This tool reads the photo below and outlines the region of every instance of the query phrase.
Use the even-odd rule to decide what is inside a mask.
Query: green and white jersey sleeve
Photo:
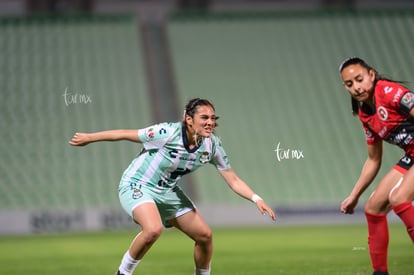
[[[213,136],[207,140],[211,140],[215,147],[213,151],[213,157],[210,162],[214,165],[215,165],[217,169],[221,170],[225,170],[231,168],[227,155],[223,147],[219,138],[215,136]]]
[[[167,142],[170,137],[177,129],[176,125],[171,123],[163,123],[147,127],[138,131],[138,136],[143,145],[146,150],[157,149],[162,148]]]

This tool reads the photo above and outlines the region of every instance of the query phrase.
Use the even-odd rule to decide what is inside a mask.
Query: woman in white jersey
[[[194,253],[195,267],[195,274],[210,274],[210,263],[213,249],[212,240],[212,232],[192,202],[177,185],[178,180],[184,175],[207,163],[215,165],[219,172],[232,190],[243,198],[253,201],[262,215],[267,214],[275,221],[275,213],[244,181],[240,179],[230,166],[225,152],[219,140],[214,134],[214,130],[217,125],[214,106],[206,99],[194,98],[187,103],[183,121],[175,123],[163,123],[137,130],[113,130],[90,133],[76,133],[69,143],[74,146],[83,146],[93,142],[127,140],[143,144],[143,150],[131,163],[124,173],[119,186],[119,196],[122,206],[125,210],[141,228],[141,232],[137,235],[124,255],[117,274],[130,275],[146,253],[162,233],[163,227],[175,226],[195,241]]]

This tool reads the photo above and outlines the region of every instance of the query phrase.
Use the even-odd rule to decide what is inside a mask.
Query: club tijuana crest
[[[388,112],[383,106],[379,106],[377,110],[378,116],[379,114],[380,119],[384,121],[387,120],[388,116]]]

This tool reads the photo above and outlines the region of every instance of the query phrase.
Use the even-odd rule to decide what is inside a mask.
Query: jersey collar
[[[192,153],[198,150],[200,147],[203,141],[203,138],[202,141],[200,143],[191,149],[190,150],[189,145],[186,133],[186,125],[182,126],[182,137],[184,146],[187,151],[187,152]]]

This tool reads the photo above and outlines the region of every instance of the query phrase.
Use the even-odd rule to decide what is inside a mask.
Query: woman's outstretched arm
[[[134,142],[140,142],[138,135],[138,130],[118,129],[120,130],[113,130],[103,131],[91,133],[83,133],[81,132],[75,133],[71,140],[69,142],[70,145],[77,146],[84,146],[88,144],[93,142],[106,141],[111,141],[128,140]]]

